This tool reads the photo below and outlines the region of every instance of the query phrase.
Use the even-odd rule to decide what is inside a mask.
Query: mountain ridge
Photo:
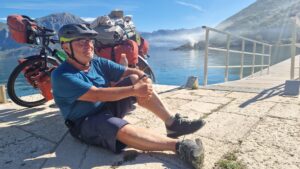
[[[85,23],[85,21],[79,17],[69,13],[64,12],[62,13],[54,13],[43,17],[37,18],[35,20],[38,24],[39,25],[56,31],[57,32],[62,25],[73,23]],[[29,45],[25,44],[20,44],[16,42],[9,36],[9,32],[8,28],[6,24],[1,22],[0,25],[0,51],[2,51],[2,53],[11,54],[9,53],[15,54],[19,54],[21,55],[25,53],[29,50],[29,52],[33,50],[27,46]],[[21,50],[17,50],[19,48]],[[13,49],[17,49],[15,50],[11,50]]]
[[[257,0],[257,1],[230,17],[226,19],[219,24],[214,28],[224,31],[235,34],[241,36],[260,41],[274,44],[280,41],[288,42],[291,36],[291,33],[294,25],[294,19],[300,19],[300,0]],[[202,41],[197,41],[199,42],[193,44],[187,43],[176,48],[174,48],[178,50],[199,49],[203,48],[204,35],[202,35]],[[212,38],[213,41],[217,41],[219,40],[213,37]],[[299,23],[296,28],[300,28]],[[298,34],[300,33],[298,29]]]

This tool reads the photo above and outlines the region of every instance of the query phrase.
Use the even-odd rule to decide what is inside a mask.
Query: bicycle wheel
[[[37,58],[29,59],[23,62],[16,67],[11,74],[8,80],[7,87],[8,94],[12,101],[17,104],[21,106],[28,107],[33,107],[41,105],[46,102],[46,100],[39,89],[38,89],[36,85],[33,84],[36,82],[31,82],[25,77],[24,72],[28,71],[28,69],[31,69],[38,72],[40,70],[45,67],[43,66],[45,62],[44,58],[40,57]],[[52,59],[48,58],[47,63],[47,67],[51,68],[59,65],[57,61]]]
[[[138,61],[137,65],[139,69],[145,72],[150,78],[154,83],[155,81],[155,76],[147,61],[143,58],[140,56],[138,56]]]

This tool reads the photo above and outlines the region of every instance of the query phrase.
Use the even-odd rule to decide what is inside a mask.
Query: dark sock
[[[174,116],[172,116],[167,120],[165,121],[165,125],[169,127],[173,124],[174,120]]]

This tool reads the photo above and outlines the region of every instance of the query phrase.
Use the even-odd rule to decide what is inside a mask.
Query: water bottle
[[[65,52],[59,50],[55,50],[56,55],[63,61],[65,61],[67,58],[67,56]]]
[[[125,53],[122,53],[121,56],[119,64],[124,65],[122,66],[128,67],[128,61]]]

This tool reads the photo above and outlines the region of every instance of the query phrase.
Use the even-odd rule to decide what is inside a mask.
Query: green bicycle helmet
[[[90,28],[85,24],[68,24],[61,27],[58,33],[59,39],[61,43],[70,42],[75,39],[84,38],[95,38],[95,35],[96,37],[98,33],[94,30]]]
[[[61,44],[70,42],[70,47],[71,53],[66,53],[79,64],[83,66],[87,66],[86,65],[82,63],[77,59],[75,58],[74,53],[72,42],[77,39],[84,38],[91,38],[91,39],[95,38],[98,34],[98,33],[85,24],[69,24],[62,26],[58,32],[59,40]]]

